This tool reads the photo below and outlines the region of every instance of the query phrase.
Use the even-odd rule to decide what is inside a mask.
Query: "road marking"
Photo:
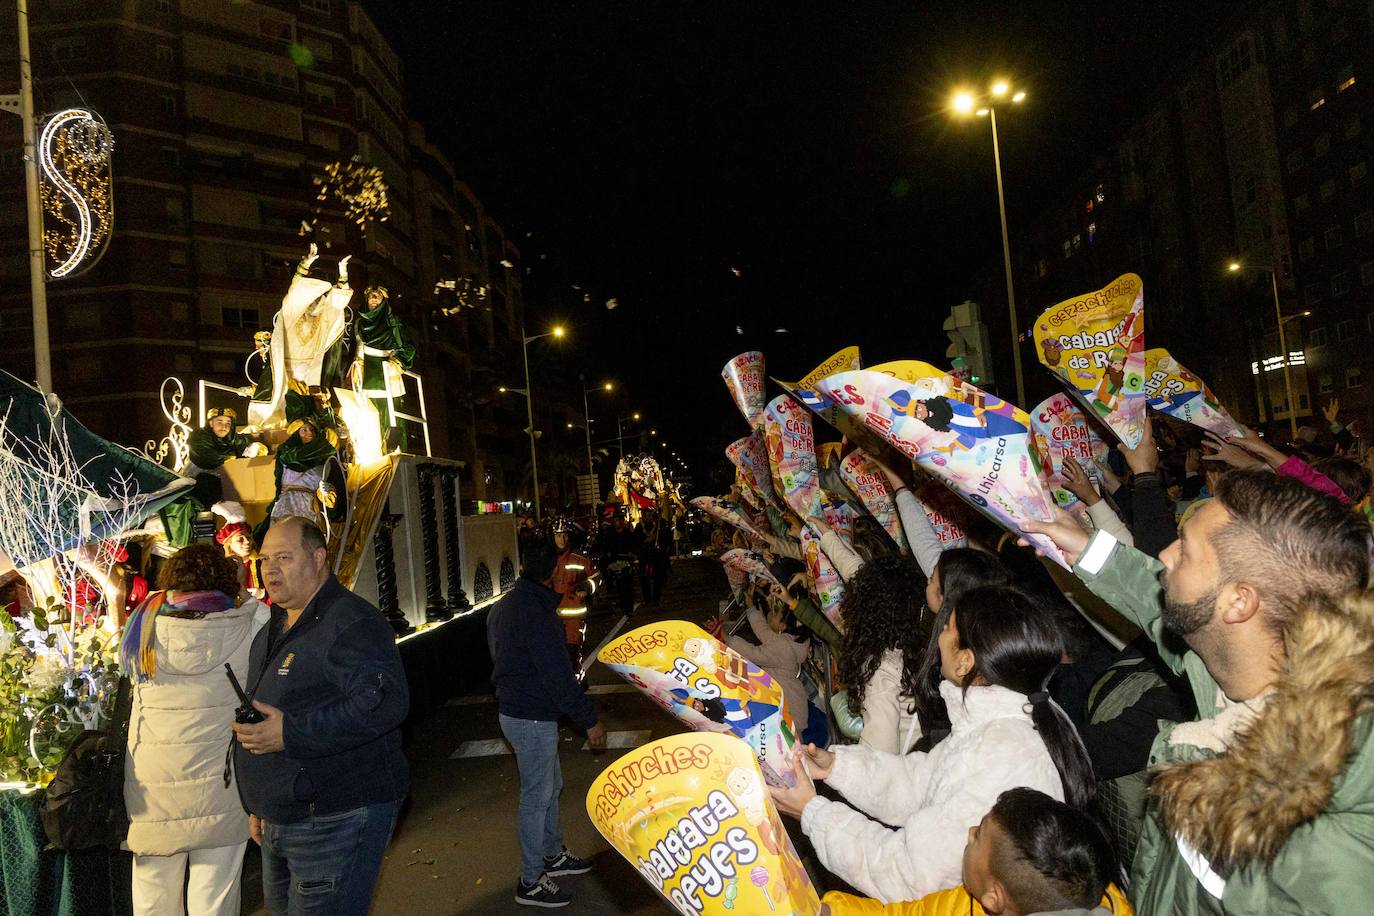
[[[588,688],[586,692],[590,695],[600,695],[630,693],[637,693],[638,689],[630,684],[608,684],[604,685],[595,685]]]
[[[457,707],[483,705],[496,702],[493,694],[484,694],[482,695],[476,695],[453,697],[446,701],[445,705],[449,707]]]
[[[629,615],[623,615],[600,644],[598,644],[594,650],[588,654],[580,670],[584,676],[597,659],[598,654],[612,641],[629,620]]]
[[[629,730],[625,731],[608,731],[606,747],[610,749],[623,749],[639,747],[648,741],[651,735],[651,730]],[[588,743],[585,740],[581,750],[590,750]]]
[[[502,738],[465,741],[451,754],[449,759],[455,759],[474,758],[507,755],[512,753],[511,748]]]

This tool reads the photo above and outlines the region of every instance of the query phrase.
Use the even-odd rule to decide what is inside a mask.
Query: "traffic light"
[[[951,342],[946,352],[951,364],[951,374],[985,388],[994,382],[987,326],[981,321],[979,305],[971,300],[951,307],[950,315],[942,325]]]

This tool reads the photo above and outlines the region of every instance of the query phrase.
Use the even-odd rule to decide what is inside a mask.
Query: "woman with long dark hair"
[[[960,882],[962,855],[968,833],[1006,790],[1022,786],[1039,790],[1082,811],[1092,803],[1094,781],[1090,763],[1071,722],[1049,697],[1044,685],[1060,661],[1061,640],[1053,620],[1019,590],[1003,586],[971,589],[950,605],[947,621],[938,638],[943,679],[940,690],[951,718],[951,734],[932,751],[900,755],[878,752],[861,745],[822,750],[809,745],[804,749],[808,774],[826,780],[850,805],[818,796],[799,765],[797,786],[771,789],[780,810],[798,816],[823,865],[862,892],[887,902],[917,899]]]
[[[967,592],[975,588],[1011,585],[1011,572],[998,556],[980,549],[962,547],[948,549],[941,554],[925,590],[926,607],[934,617],[929,623],[923,618],[924,647],[916,665],[910,694],[921,733],[926,737],[925,750],[931,749],[949,733],[950,721],[939,687],[942,680],[939,637],[947,622],[950,608]]]
[[[914,559],[894,555],[876,557],[863,565],[847,584],[839,612],[845,626],[838,662],[839,677],[847,689],[848,712],[862,716],[861,742],[875,750],[890,753],[904,753],[919,736],[912,704],[924,643],[920,629],[921,607],[920,598],[927,584]]]

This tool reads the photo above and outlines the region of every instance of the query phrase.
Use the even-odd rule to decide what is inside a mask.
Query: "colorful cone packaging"
[[[648,624],[618,637],[600,651],[597,658],[693,731],[731,734],[748,744],[770,784],[788,787],[796,783],[791,763],[793,749],[799,739],[779,683],[768,674],[696,625],[685,621],[671,620]]]
[[[738,505],[727,500],[709,496],[701,496],[690,499],[690,504],[694,507],[709,515],[735,527],[751,537],[760,538],[760,534],[746,517]]]
[[[984,514],[1006,528],[1019,531],[1045,555],[1067,566],[1062,554],[1050,540],[1040,535],[1025,535],[1020,526],[1024,520],[1050,520],[1054,501],[1043,482],[1027,414],[1016,406],[920,361],[900,361],[860,371],[841,373],[818,383],[817,390]]]
[[[1140,276],[1127,272],[1102,289],[1061,302],[1042,313],[1035,321],[1034,337],[1041,362],[1061,379],[1088,412],[1098,416],[1127,447],[1135,448],[1142,438],[1146,404],[1144,386],[1145,378],[1143,286]]]
[[[1242,431],[1202,380],[1188,371],[1163,348],[1155,348],[1145,352],[1145,394],[1150,407],[1166,415],[1209,431],[1223,437],[1241,435]]]
[[[754,495],[756,503],[761,507],[769,498],[771,471],[769,466],[767,452],[761,433],[755,433],[732,442],[726,449],[726,455],[736,468],[738,477]]]
[[[765,440],[775,488],[786,504],[804,520],[820,512],[821,497],[815,453],[814,433],[809,412],[798,402],[789,395],[784,394],[771,401],[765,409],[764,422]]]
[[[924,477],[915,487],[915,494],[935,533],[942,550],[967,546],[967,536],[961,520],[967,508],[947,488],[929,477]]]
[[[859,348],[855,346],[850,346],[834,353],[811,371],[799,382],[786,382],[774,379],[789,392],[796,389],[811,390],[819,380],[844,371],[853,371],[862,368],[862,363]],[[833,426],[836,422],[835,415],[838,411],[832,407],[820,416]]]
[[[682,916],[815,916],[820,907],[819,897],[792,845],[748,747],[736,738],[723,734],[691,733],[662,738],[622,756],[593,781],[586,799],[588,817],[605,838]]]
[[[840,621],[839,608],[844,596],[843,580],[833,563],[821,548],[819,537],[809,525],[803,527],[800,534],[803,559],[822,613],[840,630],[844,629]]]
[[[751,428],[757,429],[761,428],[766,400],[764,354],[758,351],[749,351],[733,358],[723,367],[722,375],[732,398]]]
[[[862,449],[853,449],[840,464],[840,476],[846,485],[865,508],[893,539],[900,549],[907,549],[907,541],[900,520],[893,495],[886,478]]]
[[[1032,427],[1036,435],[1048,484],[1057,504],[1076,515],[1086,511],[1086,506],[1066,488],[1062,470],[1065,457],[1073,457],[1100,488],[1100,473],[1096,464],[1105,463],[1108,450],[1106,444],[1090,424],[1075,401],[1067,394],[1057,393],[1039,404],[1032,412]]]
[[[723,553],[720,558],[725,566],[737,569],[751,576],[764,579],[771,584],[778,584],[777,580],[761,556],[751,551],[740,548],[736,548]]]

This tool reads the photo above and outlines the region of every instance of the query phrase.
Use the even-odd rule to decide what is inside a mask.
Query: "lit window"
[[[1337,88],[1338,92],[1342,92],[1354,85],[1356,81],[1354,77],[1352,76],[1338,84]]]
[[[1323,89],[1318,88],[1313,90],[1309,95],[1309,110],[1314,111],[1323,106],[1326,102]]]

